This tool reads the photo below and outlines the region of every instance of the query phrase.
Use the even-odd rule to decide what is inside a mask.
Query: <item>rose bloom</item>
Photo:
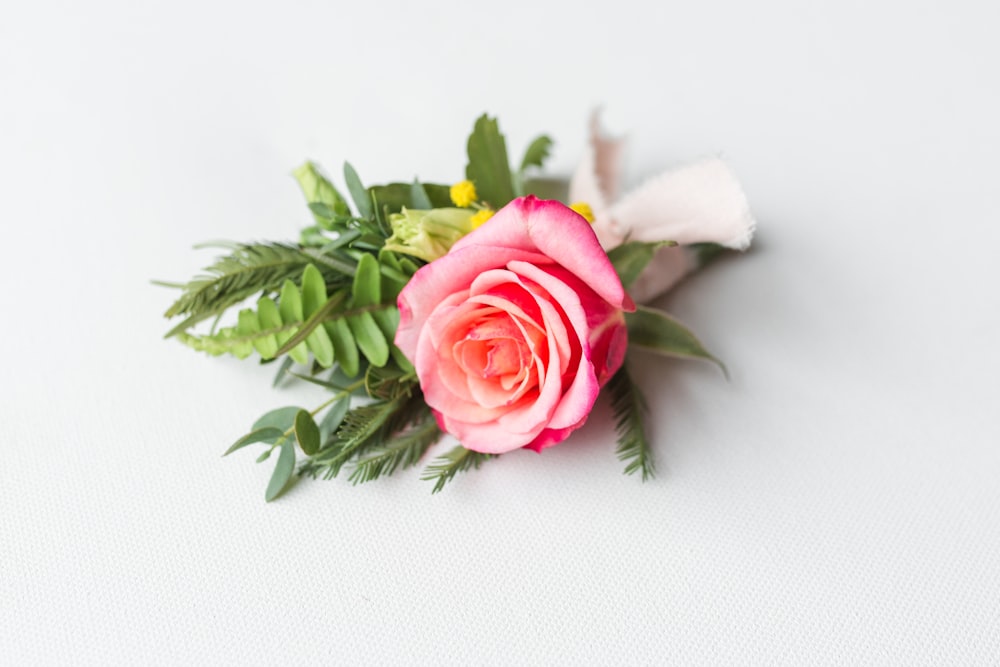
[[[601,388],[622,365],[627,343],[624,312],[635,309],[593,230],[584,218],[561,203],[528,197],[513,200],[481,227],[454,244],[449,253],[419,269],[399,296],[400,322],[394,342],[414,364],[426,400],[442,429],[456,437],[466,448],[485,453],[501,453],[525,446],[537,451],[561,441],[585,422]]]

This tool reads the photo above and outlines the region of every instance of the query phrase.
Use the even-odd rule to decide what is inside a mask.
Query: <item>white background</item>
[[[1000,659],[1000,299],[998,19],[991,2],[556,2],[495,3],[5,3],[0,12],[0,448],[0,652],[4,662],[122,664],[508,663],[561,664],[745,663],[996,664]],[[433,497],[415,469],[369,486],[303,481],[273,505],[262,502],[271,464],[254,465],[250,450],[222,460],[222,450],[270,407],[323,400],[310,389],[270,389],[271,368],[202,356],[161,338],[172,292],[149,285],[150,278],[185,280],[213,258],[190,247],[207,239],[291,239],[310,218],[289,172],[308,156],[336,173],[348,158],[367,182],[412,178],[451,182],[463,176],[465,136],[483,110],[499,115],[514,156],[540,131],[558,140],[550,171],[568,175],[583,152],[587,115],[601,103],[613,127],[630,133],[629,182],[702,155],[723,154],[740,175],[759,221],[758,245],[749,255],[714,265],[662,302],[696,330],[733,372],[729,384],[709,365],[638,357],[635,367],[649,398],[659,475],[651,484],[621,475],[606,404],[572,440],[545,452],[506,455]]]

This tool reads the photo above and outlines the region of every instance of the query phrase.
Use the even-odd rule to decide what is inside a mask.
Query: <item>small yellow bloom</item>
[[[592,209],[586,202],[575,202],[569,206],[570,209],[576,212],[586,219],[588,223],[593,223],[595,219]]]
[[[451,186],[450,191],[450,197],[453,203],[457,206],[463,208],[467,207],[477,200],[477,194],[474,184],[468,180],[464,180]]]
[[[470,223],[473,230],[477,229],[494,215],[494,211],[487,209],[481,209],[470,218]]]

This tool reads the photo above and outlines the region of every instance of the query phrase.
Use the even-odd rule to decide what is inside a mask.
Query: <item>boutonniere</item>
[[[294,171],[313,218],[296,242],[235,243],[201,275],[186,283],[165,316],[183,318],[167,335],[197,350],[277,364],[276,384],[291,380],[311,383],[326,395],[313,407],[281,407],[262,416],[225,453],[259,446],[258,463],[278,454],[265,499],[280,496],[295,474],[331,479],[345,473],[352,483],[367,482],[417,464],[445,433],[459,443],[425,467],[424,476],[437,492],[458,474],[517,448],[539,452],[562,442],[585,423],[601,391],[609,393],[616,418],[617,456],[646,480],[653,472],[652,454],[643,429],[643,399],[626,371],[628,349],[640,348],[672,356],[716,360],[688,329],[662,311],[642,305],[720,250],[747,247],[754,226],[738,182],[720,160],[707,160],[655,177],[623,197],[618,194],[621,142],[602,136],[594,118],[588,150],[571,183],[568,201],[540,198],[534,177],[548,156],[552,142],[546,135],[533,140],[514,169],[496,120],[483,115],[469,138],[465,178],[453,184],[402,182],[367,186],[348,163],[342,177],[348,197],[311,162]]]

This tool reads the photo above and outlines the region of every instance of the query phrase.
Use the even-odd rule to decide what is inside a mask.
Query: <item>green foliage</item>
[[[476,452],[465,448],[461,446],[457,446],[445,454],[437,458],[434,463],[428,466],[421,477],[422,480],[431,480],[436,482],[431,493],[438,493],[459,473],[473,468],[478,469],[484,461],[495,457],[496,455]]]
[[[427,415],[422,422],[413,423],[410,428],[399,434],[379,447],[373,448],[361,459],[356,464],[348,479],[355,484],[374,480],[381,476],[388,476],[400,468],[404,469],[415,465],[432,445],[443,435],[434,419]]]
[[[665,241],[663,242],[630,242],[624,243],[610,250],[608,255],[623,285],[627,290],[632,285],[655,255],[656,251],[663,247],[677,246],[676,242]]]
[[[315,257],[295,246],[281,243],[238,244],[231,254],[220,258],[212,265],[205,269],[206,273],[196,277],[182,287],[183,293],[165,313],[165,317],[187,316],[185,320],[171,330],[166,336],[174,336],[191,328],[203,320],[221,315],[228,308],[241,302],[256,293],[276,292],[285,281],[300,276],[306,267],[315,261]]]
[[[507,204],[515,197],[505,140],[501,133],[496,119],[484,114],[476,122],[467,144],[468,162],[466,169],[466,178],[474,183],[478,196],[496,210]]]
[[[389,217],[404,210],[419,212],[452,207],[448,186],[418,181],[365,186],[351,164],[344,163],[343,178],[352,205],[314,163],[306,162],[293,172],[310,210],[310,225],[302,230],[299,244],[266,242],[224,245],[228,252],[188,283],[177,285],[182,291],[165,316],[184,318],[168,333],[197,350],[245,358],[256,353],[264,364],[281,358],[273,384],[300,379],[333,393],[313,411],[289,405],[266,413],[225,454],[262,444],[258,463],[278,455],[264,498],[269,502],[290,488],[298,460],[300,474],[331,479],[347,468],[351,484],[365,483],[416,464],[443,434],[424,399],[411,361],[393,344],[400,317],[397,296],[425,261],[385,247],[392,233]],[[478,117],[468,141],[466,177],[474,183],[480,199],[496,210],[527,191],[548,198],[565,198],[565,182],[524,175],[543,166],[551,151],[552,140],[543,134],[530,143],[516,170],[511,170],[505,140],[494,117]],[[643,430],[643,400],[624,367],[608,383],[615,415],[619,459],[627,461],[626,474],[641,472],[644,481],[654,473],[651,455]],[[668,355],[716,360],[686,328],[662,312],[642,307],[626,316],[630,345]],[[421,475],[439,493],[458,473],[477,468],[492,456],[457,447],[435,460]],[[631,285],[664,243],[626,243],[608,254],[626,288]],[[722,253],[720,245],[704,244],[691,248],[699,265]],[[215,328],[223,315],[239,308],[231,325]],[[214,317],[215,323],[207,333],[196,332],[197,325]]]
[[[310,352],[318,365],[327,368],[338,362],[350,376],[357,375],[362,354],[373,365],[384,366],[389,360],[398,312],[394,304],[382,302],[382,276],[379,262],[372,254],[361,254],[350,288],[344,287],[328,295],[325,281],[315,265],[306,265],[298,285],[287,279],[282,286],[277,303],[266,295],[257,301],[256,309],[249,308],[239,311],[236,327],[223,327],[214,333],[199,335],[183,332],[178,336],[181,341],[195,349],[214,355],[229,354],[243,359],[256,351],[264,361],[286,354],[299,364],[308,364]],[[385,260],[394,271],[400,264],[393,257]],[[390,278],[390,295],[397,291]]]
[[[709,353],[689,329],[663,311],[639,305],[636,311],[625,315],[630,348],[638,348],[654,352],[665,356],[708,360],[716,364],[728,376],[726,369],[720,360]]]
[[[519,169],[519,173],[523,173],[532,166],[541,168],[546,160],[549,156],[553,142],[551,138],[546,135],[541,135],[533,140],[526,150]]]
[[[322,174],[317,165],[311,162],[306,162],[293,172],[319,226],[328,230],[332,229],[331,221],[338,216],[350,216],[350,210],[346,201],[329,180]]]
[[[279,457],[266,490],[265,497],[266,502],[270,502],[279,496],[287,487],[294,473],[296,460],[294,445],[291,441],[286,441],[280,445]]]
[[[616,453],[619,459],[627,462],[624,472],[631,475],[640,470],[644,482],[654,475],[654,469],[651,450],[644,430],[643,415],[647,408],[639,390],[633,383],[624,364],[606,385],[611,397],[617,435],[617,444]]]

